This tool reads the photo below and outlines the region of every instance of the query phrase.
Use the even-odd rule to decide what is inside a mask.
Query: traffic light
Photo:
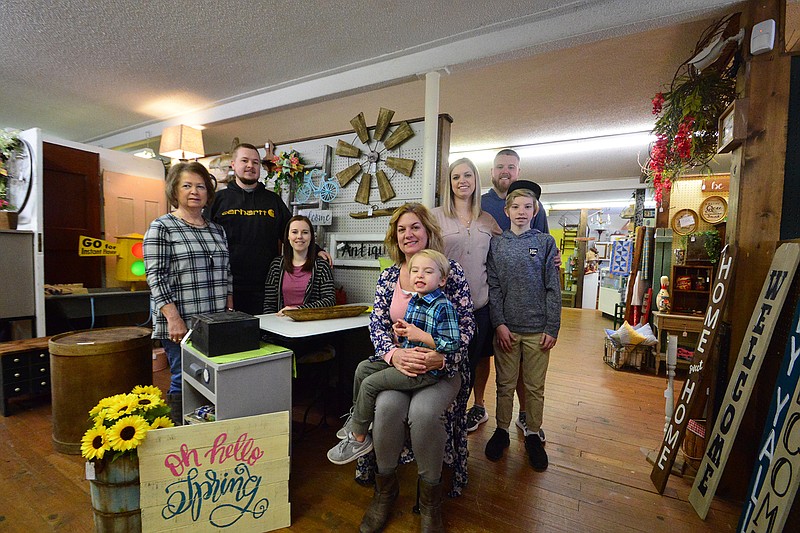
[[[130,234],[117,237],[118,257],[116,272],[116,278],[120,281],[128,282],[145,280],[145,266],[143,258],[143,235],[135,233]]]

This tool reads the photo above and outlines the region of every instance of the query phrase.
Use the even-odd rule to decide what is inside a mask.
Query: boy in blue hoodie
[[[555,345],[560,326],[561,296],[559,273],[552,260],[558,252],[554,237],[530,228],[530,222],[539,209],[535,183],[525,180],[518,180],[509,187],[505,210],[511,221],[510,229],[492,238],[487,261],[491,320],[495,330],[495,361],[497,392],[496,420],[497,428],[485,447],[486,457],[493,461],[499,460],[510,443],[508,431],[512,416],[513,396],[521,361],[527,408],[527,420],[529,432],[524,439],[530,463],[535,470],[542,471],[548,467],[548,458],[538,434],[542,422],[545,380],[550,350]]]

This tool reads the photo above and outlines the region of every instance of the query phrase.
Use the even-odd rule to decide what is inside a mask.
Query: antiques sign
[[[372,234],[351,234],[339,233],[330,235],[330,245],[329,249],[334,256],[334,265],[372,267],[379,267],[378,257],[387,256],[384,240],[385,235],[380,233]]]
[[[756,463],[753,469],[748,494],[738,526],[738,531],[782,531],[800,482],[800,420],[800,303],[794,313],[784,355],[767,418]]]
[[[140,503],[143,531],[226,531],[237,532],[267,531],[290,526],[290,506],[288,498],[289,458],[289,414],[284,412],[151,431],[138,449],[140,468]]]
[[[787,243],[780,246],[776,252],[752,316],[726,391],[700,466],[688,499],[701,518],[705,519],[724,470],[767,349],[778,318],[789,290],[800,259],[800,244]]]
[[[718,323],[728,296],[732,275],[732,267],[736,249],[727,244],[721,253],[718,270],[703,323],[703,328],[698,338],[695,354],[689,369],[689,375],[685,381],[671,419],[667,426],[663,440],[653,466],[650,477],[659,493],[663,493],[671,470],[681,445],[689,419],[689,415],[700,394],[702,375],[707,357],[707,352],[713,345],[718,329]]]

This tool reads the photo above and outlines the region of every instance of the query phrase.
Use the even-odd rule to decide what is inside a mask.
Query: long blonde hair
[[[454,203],[455,199],[452,190],[452,174],[455,167],[462,164],[466,164],[473,172],[475,180],[475,188],[469,200],[471,209],[471,214],[473,219],[477,219],[481,213],[481,205],[480,201],[481,193],[481,185],[479,173],[473,162],[468,158],[461,158],[450,164],[445,186],[442,191],[442,207],[445,215],[454,219],[457,215],[454,209]]]
[[[393,213],[389,223],[384,242],[387,252],[394,263],[399,265],[405,262],[405,256],[400,249],[397,237],[397,231],[398,221],[401,216],[407,213],[411,213],[417,216],[426,230],[428,241],[426,247],[440,252],[444,252],[444,243],[441,234],[441,230],[435,219],[430,212],[424,205],[415,202],[411,202],[398,207]]]

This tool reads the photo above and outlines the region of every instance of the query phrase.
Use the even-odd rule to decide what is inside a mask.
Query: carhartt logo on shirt
[[[538,248],[529,248],[529,254],[531,257],[535,257],[538,253]]]
[[[232,216],[236,215],[243,216],[262,216],[267,215],[271,217],[271,218],[275,218],[275,214],[273,209],[266,210],[256,209],[232,209],[221,212],[221,216]]]

